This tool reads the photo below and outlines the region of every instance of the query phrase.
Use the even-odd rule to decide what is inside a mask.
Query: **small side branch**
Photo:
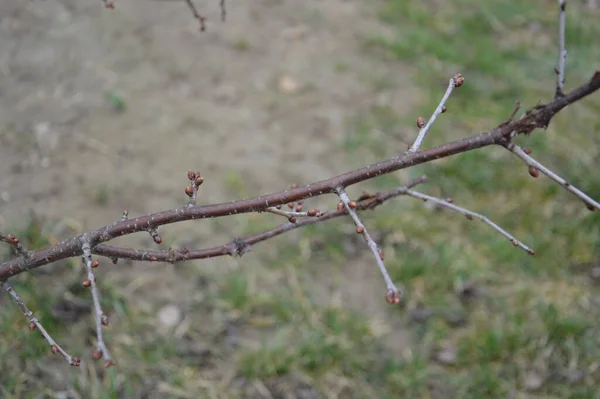
[[[186,2],[191,11],[193,15],[199,22],[200,27],[200,31],[204,31],[206,30],[205,21],[205,17],[199,14],[192,0],[186,0]]]
[[[95,276],[92,269],[98,267],[99,263],[92,260],[91,249],[89,241],[83,241],[82,245],[83,255],[82,259],[86,267],[88,275],[88,279],[83,282],[83,285],[91,288],[96,325],[97,343],[97,348],[91,355],[96,359],[103,357],[105,362],[104,365],[107,368],[117,363],[111,358],[111,357],[103,338],[102,326],[109,326],[108,316],[103,313],[101,307],[99,293],[97,288]]]
[[[225,22],[227,13],[226,8],[225,0],[220,0],[221,17],[221,21],[224,22]]]
[[[474,218],[479,220],[487,224],[509,240],[513,245],[521,248],[531,255],[535,255],[535,252],[523,243],[485,216],[468,210],[453,204],[445,200],[434,197],[408,189],[403,192],[409,196],[423,200],[432,202],[438,205],[462,214],[470,220]]]
[[[559,0],[559,50],[557,70],[557,80],[555,98],[562,97],[564,96],[565,74],[566,63],[567,53],[565,45],[565,37],[566,15],[566,0]]]
[[[391,279],[387,270],[383,262],[383,252],[379,248],[368,232],[366,228],[356,213],[356,209],[357,205],[355,201],[351,201],[345,191],[342,187],[339,187],[334,190],[339,197],[343,206],[338,206],[338,212],[345,208],[346,212],[351,216],[356,226],[356,232],[363,236],[375,258],[377,264],[383,277],[387,287],[386,299],[388,303],[393,304],[399,303],[400,299],[400,294],[397,288]]]
[[[505,147],[523,161],[529,168],[529,172],[534,178],[541,172],[579,198],[584,202],[589,210],[600,210],[600,204],[583,192],[572,185],[567,181],[534,159],[529,155],[520,147],[511,142],[505,145]]]
[[[419,117],[417,121],[417,126],[422,130],[420,130],[416,139],[413,144],[409,147],[408,152],[412,153],[417,152],[419,148],[424,140],[426,135],[439,114],[446,112],[445,104],[452,93],[455,87],[460,87],[464,82],[464,77],[458,72],[454,77],[449,80],[448,88],[431,117],[425,125],[423,118]]]
[[[50,345],[52,354],[59,353],[63,355],[66,361],[73,366],[80,366],[80,359],[76,357],[71,356],[53,339],[34,315],[32,311],[28,309],[28,308],[20,297],[12,287],[7,282],[0,282],[0,286],[6,291],[19,307],[24,315],[29,319],[30,323],[29,329],[32,331],[38,329],[46,340]]]
[[[190,183],[189,185],[185,187],[185,193],[189,196],[189,200],[187,206],[191,207],[196,205],[197,195],[200,185],[203,185],[204,179],[199,172],[195,172],[189,169],[187,176]]]
[[[4,236],[4,235],[0,233],[0,240],[1,242],[5,242],[13,247],[18,254],[22,256],[26,259],[29,259],[31,256],[31,251],[27,250],[20,242],[19,239],[12,234],[9,233],[8,235]]]

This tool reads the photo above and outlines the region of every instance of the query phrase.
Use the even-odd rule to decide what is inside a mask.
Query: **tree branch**
[[[324,180],[287,190],[254,198],[212,205],[185,206],[150,214],[119,222],[85,233],[93,250],[100,244],[121,236],[183,221],[227,216],[244,213],[264,211],[268,207],[285,204],[303,199],[332,193],[338,187],[347,187],[386,174],[399,170],[492,145],[506,146],[510,141],[512,135],[517,133],[528,134],[537,128],[546,128],[553,116],[568,106],[600,89],[600,71],[597,71],[589,82],[546,104],[536,106],[528,111],[518,120],[508,121],[489,131],[414,153],[406,152],[381,162],[358,169]],[[29,259],[20,256],[0,264],[0,280],[4,281],[27,270],[34,269],[64,259],[81,255],[82,251],[80,242],[83,234],[50,247],[32,252]]]

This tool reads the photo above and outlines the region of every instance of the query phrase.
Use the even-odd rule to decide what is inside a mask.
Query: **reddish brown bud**
[[[15,240],[15,236],[13,234],[9,233],[7,236],[7,237],[9,240],[13,241]]]
[[[297,221],[296,217],[292,216],[290,217],[288,218],[290,219],[288,219],[290,223],[296,223]]]
[[[109,324],[109,319],[107,315],[106,314],[102,314],[101,317],[101,324],[104,326],[108,326]]]
[[[116,365],[116,361],[115,361],[111,359],[112,360],[107,360],[104,365],[105,368],[109,368],[110,367]]]
[[[290,189],[294,189],[299,187],[299,185],[297,184],[291,184],[290,187]]]
[[[592,204],[587,204],[586,202],[586,208],[591,211],[594,211],[595,210],[594,206],[590,205]]]
[[[88,279],[87,279],[83,281],[82,284],[85,287],[90,287],[91,285],[91,281]]]
[[[280,204],[276,206],[276,209],[280,210],[282,206],[281,204]]]
[[[523,147],[522,150],[528,155],[532,153],[532,149],[528,147]]]
[[[389,290],[386,295],[386,300],[388,304],[398,304],[400,301],[400,295],[397,291],[391,290]]]
[[[185,193],[189,196],[191,197],[193,195],[193,191],[192,187],[188,186],[186,186],[185,189]]]
[[[378,252],[381,260],[383,261],[384,259],[384,254],[382,250],[380,249],[378,249]]]
[[[29,329],[30,331],[34,331],[37,328],[35,323],[33,322],[32,321],[29,325]]]
[[[313,217],[317,215],[318,214],[318,210],[314,209],[309,209],[307,213],[307,215]]]
[[[151,261],[157,261],[157,258],[154,256],[152,256],[148,259]]]
[[[195,172],[192,170],[188,170],[187,175],[188,179],[190,180],[194,180],[196,176]]]
[[[530,166],[528,170],[530,175],[535,178],[538,178],[539,176],[539,170],[532,166]]]
[[[81,361],[80,358],[76,357],[72,357],[71,359],[72,363],[70,364],[76,367],[80,366]]]
[[[293,202],[291,202],[287,204],[288,208],[292,209],[293,207],[294,209],[295,203]]]
[[[52,355],[53,354],[57,354],[59,351],[57,346],[56,345],[52,345],[51,348]]]
[[[298,212],[301,212],[303,208],[302,205],[299,204],[296,208],[295,210]]]
[[[204,180],[204,178],[200,176],[195,179],[195,185],[198,187],[203,184]]]
[[[337,206],[337,211],[341,212],[342,211],[344,210],[344,204],[341,202],[339,202]]]
[[[419,128],[423,128],[425,125],[425,120],[421,115],[419,118],[418,116],[417,123],[417,127]]]
[[[443,113],[447,112],[447,107],[444,105],[443,104],[441,111]]]
[[[355,201],[350,201],[348,204],[348,205],[351,209],[355,209],[357,205]]]
[[[362,226],[358,226],[356,227],[356,231],[359,235],[360,234],[364,233],[364,227]]]
[[[531,249],[530,248],[527,252],[529,253],[527,254],[533,255],[531,256],[535,255],[535,251]]]
[[[99,360],[102,356],[102,351],[98,349],[97,349],[92,352],[92,358],[95,360]]]
[[[162,237],[161,239],[160,235],[155,235],[154,234],[153,239],[156,244],[161,244],[162,242]]]
[[[99,262],[97,260],[93,260],[91,263],[91,267],[93,268],[97,268],[99,266]]]
[[[457,73],[453,78],[455,87],[461,87],[464,83],[464,77],[459,73]]]

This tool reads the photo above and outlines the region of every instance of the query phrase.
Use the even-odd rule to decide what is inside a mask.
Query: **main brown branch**
[[[136,251],[101,244],[121,236],[156,228],[160,226],[188,220],[211,218],[251,212],[259,212],[271,206],[281,205],[307,198],[333,193],[336,188],[350,186],[388,173],[492,145],[507,145],[513,133],[530,133],[537,128],[546,128],[553,117],[565,107],[591,94],[600,89],[600,69],[593,76],[589,82],[560,97],[555,98],[552,102],[534,107],[518,120],[510,120],[489,131],[417,152],[406,152],[392,158],[324,180],[295,188],[250,199],[212,205],[184,206],[114,223],[104,227],[84,233],[94,253],[110,257],[122,257],[138,259],[142,257],[126,251]],[[63,259],[82,255],[81,242],[83,234],[50,247],[36,251],[30,251],[27,257],[20,256],[0,264],[0,281],[4,281],[25,271],[37,268]],[[210,256],[233,255],[239,252],[241,243],[234,242],[227,245],[181,255],[176,260],[202,258]],[[167,260],[168,251],[152,251],[156,252],[145,260]],[[264,240],[281,233],[276,230],[266,232],[256,242]],[[246,245],[252,245],[251,239]]]

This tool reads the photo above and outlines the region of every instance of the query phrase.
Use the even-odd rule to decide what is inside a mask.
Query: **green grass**
[[[113,281],[109,273],[102,279],[103,303],[114,321],[106,334],[120,367],[106,371],[99,364],[89,361],[94,340],[87,291],[81,287],[81,270],[76,260],[50,276],[40,273],[23,275],[11,283],[48,329],[72,353],[82,356],[86,365],[75,372],[53,355],[37,332],[29,333],[26,319],[6,297],[1,300],[0,319],[0,396],[10,398],[50,396],[70,389],[87,398],[178,397],[267,397],[266,390],[274,397],[411,398],[503,398],[507,397],[598,398],[600,345],[600,290],[588,276],[591,267],[600,264],[600,213],[590,213],[578,200],[544,177],[532,179],[519,161],[502,149],[482,149],[412,169],[410,176],[428,175],[430,182],[420,188],[426,194],[453,198],[456,204],[486,215],[537,251],[530,257],[481,222],[448,211],[429,209],[415,199],[400,198],[364,215],[364,221],[383,247],[390,272],[406,294],[400,307],[385,307],[381,278],[357,277],[360,284],[347,293],[352,267],[376,268],[361,240],[342,219],[312,226],[264,244],[265,250],[246,255],[240,260],[222,260],[216,272],[194,267],[176,269],[185,278],[175,300],[185,314],[184,321],[171,331],[162,331],[155,316],[162,303],[152,302],[153,288],[128,298],[128,281]],[[348,165],[362,165],[404,151],[407,145],[391,136],[401,126],[410,138],[418,116],[428,117],[444,92],[448,79],[458,71],[466,77],[465,85],[455,91],[423,146],[432,146],[492,128],[508,117],[517,99],[525,108],[553,97],[556,53],[557,9],[555,1],[388,1],[379,7],[379,17],[393,29],[393,37],[365,37],[363,52],[374,63],[397,63],[408,68],[422,95],[407,118],[380,104],[349,121],[343,147]],[[533,155],[595,198],[600,198],[600,177],[596,172],[600,144],[599,95],[595,95],[563,111],[547,129],[517,140],[533,149]],[[580,5],[569,4],[567,27],[567,89],[588,80],[600,57],[600,23]],[[34,219],[15,233],[31,248],[42,248],[55,240],[49,227]],[[252,234],[274,225],[272,214],[249,215],[241,233]],[[376,179],[361,189],[390,189],[406,180],[396,174]],[[224,187],[237,196],[249,195],[240,175],[229,174]],[[455,351],[456,361],[446,365],[434,359],[441,347]],[[542,385],[532,390],[526,381],[533,371],[542,378]],[[353,74],[352,66],[331,60],[340,73]],[[378,314],[369,304],[373,295],[382,298]],[[371,82],[374,91],[380,90],[385,78]],[[148,273],[168,273],[162,269],[149,269]]]

